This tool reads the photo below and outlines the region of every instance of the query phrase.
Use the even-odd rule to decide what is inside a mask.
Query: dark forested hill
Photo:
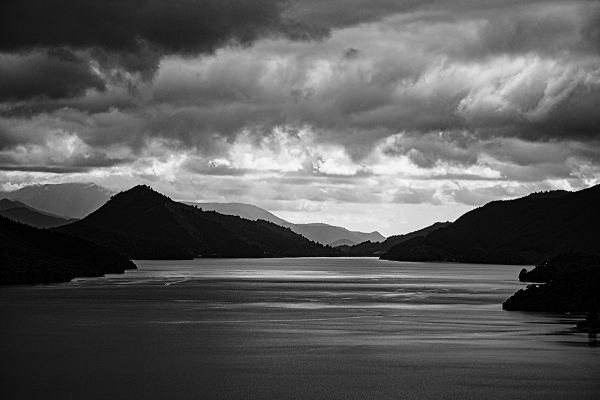
[[[390,236],[384,242],[374,242],[368,241],[350,246],[346,245],[340,246],[337,248],[346,255],[351,256],[365,257],[372,256],[378,256],[384,253],[394,246],[416,237],[424,237],[437,230],[450,225],[450,222],[437,222],[427,227],[407,234]]]
[[[420,261],[454,261],[484,263],[515,264],[534,264],[567,251],[580,251],[600,255],[600,185],[576,192],[552,192],[534,194],[520,199],[505,201],[495,201],[465,214],[449,226],[431,233],[426,238],[415,238],[392,247],[382,258],[393,260]]]
[[[133,269],[137,268],[132,262],[108,249],[89,242],[60,233],[36,228],[10,220],[0,216],[0,284],[26,284],[68,281],[75,277],[92,276],[100,276],[107,273],[121,273],[126,269]]]
[[[180,259],[198,257],[268,257],[323,256],[339,254],[336,250],[314,243],[290,230],[266,221],[252,221],[235,216],[225,215],[210,211],[206,212],[193,206],[178,203],[146,186],[138,186],[113,196],[104,206],[78,222],[57,229],[63,232],[82,237],[104,245],[131,259]]]

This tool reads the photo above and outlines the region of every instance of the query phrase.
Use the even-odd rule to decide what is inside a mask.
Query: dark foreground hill
[[[190,259],[196,257],[280,257],[325,256],[340,255],[336,250],[310,241],[288,229],[263,220],[252,221],[236,216],[224,215],[176,202],[146,186],[137,186],[129,190],[113,196],[105,205],[82,220],[56,229],[63,232],[84,238],[106,246],[130,259]]]
[[[366,241],[352,246],[346,245],[339,246],[338,248],[344,255],[362,257],[379,256],[388,251],[394,246],[416,237],[424,237],[437,230],[450,225],[450,222],[437,222],[427,227],[407,234],[390,236],[384,242],[376,242]]]
[[[48,228],[61,226],[75,221],[75,219],[66,219],[47,213],[42,212],[19,201],[14,201],[4,198],[0,200],[0,215],[25,224],[39,228]]]
[[[565,312],[579,312],[592,311],[600,309],[600,256],[581,253],[566,253],[539,264],[531,271],[522,270],[519,276],[519,280],[525,282],[536,282],[525,289],[520,290],[503,303],[503,308],[510,311],[542,311]]]
[[[600,255],[600,185],[577,192],[559,192],[539,193],[515,200],[491,202],[462,216],[455,222],[424,237],[416,237],[393,247],[381,258],[392,260],[417,261],[453,261],[477,263],[518,264],[535,264],[568,251],[577,251]]]
[[[125,269],[136,269],[135,264],[108,249],[89,242],[60,233],[35,228],[0,216],[0,284],[30,284],[68,281],[75,277],[94,276],[99,276],[109,273],[123,273]]]

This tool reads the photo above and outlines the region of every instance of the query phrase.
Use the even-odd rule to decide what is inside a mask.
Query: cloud
[[[349,48],[344,51],[343,56],[347,59],[354,59],[358,57],[360,52],[360,50],[353,48]]]
[[[402,131],[419,135],[439,131],[468,130],[479,137],[524,137],[532,140],[571,137],[587,140],[597,137],[599,122],[595,107],[598,103],[600,59],[597,54],[581,55],[564,52],[556,56],[540,50],[539,54],[528,51],[507,53],[491,46],[481,54],[485,41],[478,40],[487,25],[495,23],[493,17],[489,21],[451,24],[445,19],[428,25],[421,21],[412,21],[408,27],[398,27],[403,18],[366,26],[354,27],[335,32],[330,39],[316,46],[308,43],[289,44],[278,41],[262,41],[246,51],[222,50],[215,57],[203,61],[171,59],[164,62],[156,80],[153,93],[153,100],[188,106],[181,118],[190,118],[198,135],[219,133],[231,137],[250,127],[259,135],[281,125],[312,126],[321,140],[345,144],[353,157],[365,155],[356,148],[372,146],[376,141]],[[351,46],[362,49],[358,58],[338,57]],[[457,53],[466,46],[481,52],[477,57]],[[572,30],[576,31],[578,19],[574,19]],[[446,44],[441,50],[434,43]],[[581,11],[570,6],[567,11]]]
[[[130,85],[138,80],[149,81],[158,69],[162,58],[169,55],[196,56],[208,55],[225,46],[247,47],[260,38],[281,36],[294,39],[306,40],[321,37],[329,32],[317,32],[300,22],[285,19],[282,14],[288,6],[287,0],[232,1],[208,0],[183,0],[175,2],[160,0],[82,2],[73,0],[8,0],[3,2],[0,11],[0,55],[4,54],[0,59],[0,101],[9,100],[33,99],[45,96],[52,99],[82,96],[87,89],[103,90],[106,83],[120,81]]]
[[[25,100],[32,98],[44,98],[55,99],[75,97],[84,95],[87,89],[94,89],[98,91],[105,91],[105,82],[92,70],[87,62],[68,50],[41,52],[23,54],[0,54],[0,102]]]
[[[182,0],[175,3],[161,0],[146,0],[127,2],[111,0],[99,2],[81,2],[73,0],[7,0],[3,5],[0,33],[4,36],[0,50],[15,51],[45,47],[65,46],[77,48],[97,48],[118,52],[134,53],[146,45],[168,54],[196,54],[211,53],[231,40],[246,45],[263,34],[280,29],[281,13],[285,5],[281,0],[262,0],[254,2],[238,1],[227,2],[206,0],[202,1]]]
[[[600,179],[600,3],[589,1],[392,1],[388,0],[314,1],[188,1],[86,2],[28,0],[1,4],[0,33],[7,39],[0,43],[0,161],[4,175],[26,180],[34,173],[51,180],[84,176],[117,189],[136,181],[153,182],[172,195],[210,200],[260,202],[298,214],[300,209],[331,209],[346,203],[472,207],[495,198],[508,198],[550,188],[579,189]]]

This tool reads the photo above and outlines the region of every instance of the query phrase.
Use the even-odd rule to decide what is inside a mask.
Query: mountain
[[[340,255],[334,249],[312,242],[290,230],[264,220],[252,221],[235,216],[225,215],[176,202],[146,186],[137,186],[129,190],[115,195],[101,208],[79,221],[56,229],[106,246],[131,259],[190,259],[196,257],[288,257]]]
[[[334,247],[345,246],[351,246],[356,244],[356,243],[348,239],[340,239],[330,244],[330,246]]]
[[[8,199],[4,198],[0,199],[0,211],[4,211],[20,207],[25,207],[27,206],[23,203],[18,201],[12,201]]]
[[[553,192],[539,193],[513,200],[490,202],[484,206],[466,213],[449,226],[435,231],[424,237],[416,237],[394,246],[381,257],[385,259],[412,261],[453,261],[477,263],[516,264],[536,264],[556,255],[569,251],[577,251],[600,255],[600,185],[576,192]]]
[[[569,312],[597,311],[600,307],[600,256],[575,252],[577,253],[567,253],[553,258],[546,262],[536,265],[532,271],[522,270],[518,277],[520,281],[537,283],[520,290],[503,303],[503,309],[511,311],[536,311]]]
[[[268,221],[283,227],[289,228],[293,231],[311,240],[321,244],[334,246],[334,243],[344,239],[354,243],[358,243],[369,240],[375,242],[383,241],[386,238],[377,231],[368,233],[356,231],[351,231],[341,227],[321,223],[301,224],[296,224],[288,222],[261,208],[252,205],[241,203],[204,203],[184,202],[184,204],[197,206],[206,211],[215,211],[222,214],[235,215],[247,219],[255,221],[262,220]]]
[[[35,209],[46,213],[50,213],[56,216],[71,218],[81,218],[96,210],[106,202],[110,197],[111,193],[109,190],[92,183],[65,183],[61,184],[38,184],[27,186],[15,191],[7,192],[0,192],[0,198],[4,197],[13,200],[18,200]]]
[[[416,237],[424,237],[437,230],[445,227],[451,224],[450,222],[437,222],[427,227],[407,234],[391,236],[381,243],[368,241],[353,245],[337,247],[346,255],[351,256],[380,256],[394,246]]]
[[[73,219],[66,219],[55,216],[51,214],[41,212],[18,201],[13,201],[5,198],[0,200],[0,215],[25,224],[39,228],[48,228],[61,226],[76,221]]]
[[[376,231],[369,233],[348,230],[344,228],[321,223],[312,223],[310,224],[293,224],[290,229],[310,239],[323,244],[330,244],[340,240],[345,239],[357,243],[363,242],[368,240],[373,241],[382,241],[386,238]]]
[[[292,224],[259,207],[253,205],[241,203],[208,203],[186,202],[182,202],[185,204],[198,207],[205,211],[214,211],[221,214],[239,216],[239,217],[255,221],[258,220],[265,220],[281,226],[288,227]]]
[[[104,247],[76,238],[61,233],[35,228],[0,216],[0,284],[30,284],[68,281],[75,277],[94,276],[99,276],[109,273],[122,273],[127,269],[137,269],[134,263]]]

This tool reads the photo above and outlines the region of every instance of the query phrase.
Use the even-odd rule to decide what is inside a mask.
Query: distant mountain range
[[[94,211],[107,202],[112,193],[107,189],[92,183],[64,183],[60,184],[37,184],[26,186],[16,191],[4,192],[0,192],[0,198],[5,198],[19,201],[39,211],[67,219],[72,218],[81,218]]]
[[[242,203],[210,203],[184,202],[185,204],[197,206],[206,211],[215,211],[222,214],[237,216],[254,221],[259,220],[263,220],[268,221],[283,227],[289,228],[293,231],[311,240],[324,245],[336,246],[341,245],[357,244],[365,241],[378,242],[385,240],[385,237],[376,231],[368,233],[356,231],[351,231],[342,227],[320,223],[300,224],[290,223],[259,207]]]
[[[129,190],[115,195],[103,206],[86,217],[74,223],[54,229],[106,246],[130,259],[190,259],[196,257],[280,257],[331,256],[340,255],[339,251],[311,241],[289,229],[264,220],[253,221],[236,216],[225,215],[176,202],[146,186],[137,186]]]
[[[600,254],[600,185],[576,192],[559,191],[533,194],[519,199],[504,201],[494,201],[467,213],[451,224],[426,236],[418,236],[394,246],[381,257],[385,259],[411,261],[454,261],[476,263],[521,264],[534,264],[568,251],[577,251],[594,254]]]
[[[48,228],[61,226],[75,221],[77,219],[65,219],[49,213],[45,213],[35,209],[20,201],[3,198],[4,199],[0,199],[0,215],[25,224],[39,228]]]
[[[75,277],[94,276],[100,276],[109,273],[122,273],[127,269],[137,269],[134,263],[104,247],[67,235],[33,227],[13,221],[5,217],[0,216],[0,284],[30,284],[68,281]]]

